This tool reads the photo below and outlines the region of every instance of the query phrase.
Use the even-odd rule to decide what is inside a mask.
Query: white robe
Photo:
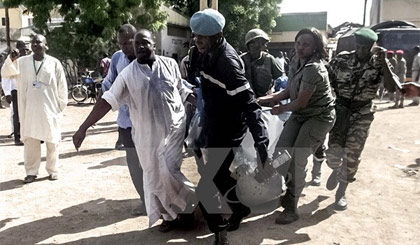
[[[174,220],[177,215],[174,205],[183,210],[186,206],[186,199],[193,191],[193,185],[180,171],[182,160],[182,150],[185,131],[184,108],[183,103],[190,92],[181,81],[180,72],[175,60],[157,55],[156,59],[151,68],[147,65],[143,65],[135,61],[126,67],[118,76],[109,91],[105,92],[103,97],[112,107],[114,111],[124,104],[128,105],[135,134],[133,138],[143,171],[143,177],[145,196],[145,203],[150,226],[154,224],[162,215],[165,220]]]
[[[33,55],[28,55],[18,59],[17,62],[9,63],[9,70],[15,69],[18,73],[17,77],[18,97],[18,108],[21,127],[21,139],[24,141],[29,138],[41,140],[52,143],[58,143],[61,139],[61,132],[60,125],[63,111],[67,105],[68,99],[68,93],[67,84],[64,71],[60,62],[55,58],[45,54],[45,60],[37,76],[34,67]]]

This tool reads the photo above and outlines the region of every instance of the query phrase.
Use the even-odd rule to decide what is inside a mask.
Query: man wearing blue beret
[[[205,164],[199,166],[201,178],[197,188],[197,195],[200,202],[200,207],[211,231],[215,234],[215,244],[228,244],[226,232],[238,229],[243,218],[249,215],[250,209],[239,202],[235,191],[227,192],[236,185],[236,180],[231,177],[229,168],[234,158],[234,149],[240,145],[246,133],[248,126],[254,139],[259,159],[258,176],[261,180],[269,175],[269,167],[263,168],[267,155],[268,140],[267,132],[261,117],[261,109],[256,102],[254,93],[251,89],[249,83],[245,77],[244,68],[240,58],[232,46],[226,42],[222,32],[226,20],[218,11],[211,9],[195,12],[190,21],[190,25],[195,37],[195,48],[191,51],[196,53],[191,61],[189,73],[193,73],[201,79],[202,94],[204,105],[202,118],[203,126],[198,142],[205,160]],[[227,221],[222,217],[221,202],[218,193],[225,197],[223,200],[228,202],[232,214]]]

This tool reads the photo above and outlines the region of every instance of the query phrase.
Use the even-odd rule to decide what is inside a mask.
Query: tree
[[[226,20],[226,24],[223,31],[226,38],[231,45],[238,50],[246,51],[246,47],[244,41],[245,34],[251,29],[256,28],[260,28],[270,34],[276,24],[275,20],[279,15],[279,8],[278,6],[283,0],[222,0],[218,2],[219,10],[224,16]],[[198,1],[186,0],[166,0],[169,4],[180,11],[182,11],[185,15],[190,16],[199,9]]]
[[[167,15],[158,9],[164,0],[4,0],[5,6],[17,6],[21,4],[25,6],[34,16],[34,24],[37,33],[44,34],[47,38],[49,46],[49,53],[54,56],[60,59],[65,67],[69,68],[71,62],[75,67],[94,68],[104,52],[111,53],[117,49],[115,38],[117,29],[124,23],[128,23],[155,31],[164,27]],[[64,22],[53,28],[50,24],[54,13],[64,18]],[[66,69],[71,84],[75,82],[77,78],[77,72]]]

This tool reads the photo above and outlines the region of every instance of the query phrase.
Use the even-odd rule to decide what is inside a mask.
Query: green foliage
[[[194,0],[4,0],[5,5],[11,7],[23,4],[34,16],[34,23],[37,32],[46,35],[50,47],[49,53],[58,58],[64,63],[70,59],[75,66],[94,68],[104,52],[110,54],[117,50],[115,37],[119,26],[125,23],[130,23],[139,28],[147,28],[153,31],[161,30],[166,24],[167,13],[162,12],[158,9],[163,3],[167,3],[187,16],[190,16],[199,9],[199,0]],[[226,17],[226,25],[224,29],[224,33],[227,39],[236,49],[245,51],[244,36],[251,28],[261,28],[269,34],[275,25],[275,19],[279,14],[278,5],[282,0],[219,0],[219,11]],[[54,11],[64,17],[64,22],[55,28],[51,28],[48,24],[54,17]]]
[[[165,26],[167,15],[158,9],[164,0],[4,0],[5,6],[17,6],[21,4],[25,6],[34,15],[34,24],[37,33],[44,34],[47,38],[49,46],[49,54],[58,58],[64,63],[69,60],[77,66],[85,68],[96,68],[98,60],[102,58],[103,53],[111,54],[118,49],[116,42],[116,32],[121,24],[130,23],[138,27],[147,28],[153,31],[157,31]],[[60,15],[64,18],[64,22],[53,28],[48,23]]]
[[[245,35],[250,29],[259,28],[270,34],[276,24],[275,20],[279,15],[279,10],[278,5],[282,0],[224,0],[219,2],[219,11],[226,17],[226,24],[224,31],[226,38],[232,46],[239,50],[246,51],[245,40],[244,42]]]
[[[246,51],[246,47],[244,41],[245,34],[251,29],[256,28],[260,28],[270,34],[276,24],[275,20],[279,15],[279,10],[278,6],[283,0],[218,0],[219,11],[223,14],[226,19],[226,24],[224,30],[224,34],[229,43],[235,48],[239,50]],[[199,1],[187,0],[166,0],[170,5],[186,14],[184,15],[191,16],[195,12],[199,10]]]

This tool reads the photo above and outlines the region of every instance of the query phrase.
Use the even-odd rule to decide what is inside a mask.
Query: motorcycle
[[[93,71],[88,71],[88,75],[82,75],[77,84],[74,85],[71,90],[71,96],[77,103],[81,103],[85,101],[89,98],[90,98],[90,103],[96,103],[100,96],[100,91],[102,86],[101,83],[103,79],[101,77],[94,79],[92,76]]]

